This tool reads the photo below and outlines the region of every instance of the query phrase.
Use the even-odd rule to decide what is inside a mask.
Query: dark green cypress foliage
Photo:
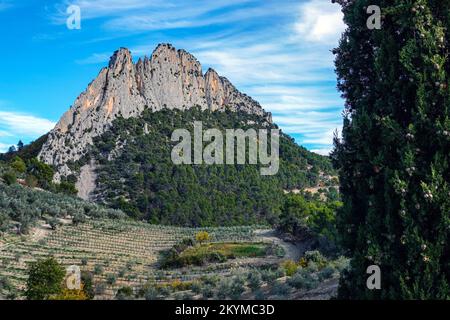
[[[338,216],[339,229],[343,245],[352,259],[350,270],[342,277],[339,292],[340,298],[372,299],[450,299],[450,265],[450,109],[449,82],[450,0],[398,0],[394,1],[374,0],[340,0],[348,28],[335,52],[338,87],[346,101],[342,139],[335,139],[335,149],[332,155],[335,165],[340,168],[340,181],[344,205]],[[369,16],[365,11],[368,5],[377,5],[382,9],[382,30],[369,30],[365,24]],[[374,263],[381,268],[381,290],[368,290],[366,268]]]

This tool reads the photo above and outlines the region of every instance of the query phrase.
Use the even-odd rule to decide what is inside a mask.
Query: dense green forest
[[[173,110],[164,110],[157,112],[145,111],[140,118],[117,119],[106,133],[94,140],[94,145],[84,160],[70,165],[77,170],[91,158],[95,158],[97,162],[97,179],[96,200],[123,211],[135,219],[143,219],[155,223],[189,226],[219,226],[246,224],[267,223],[274,224],[278,222],[283,203],[283,190],[317,185],[322,174],[330,175],[334,173],[329,159],[310,152],[296,144],[293,139],[283,134],[280,138],[280,168],[278,174],[271,176],[261,176],[258,165],[173,165],[171,158],[171,150],[177,143],[170,141],[172,133],[176,128],[185,128],[192,132],[193,121],[202,121],[204,129],[211,128],[226,129],[277,128],[257,116],[244,113],[202,111],[197,107],[185,111]]]

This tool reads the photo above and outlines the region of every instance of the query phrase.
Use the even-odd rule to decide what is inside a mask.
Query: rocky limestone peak
[[[206,72],[205,76],[206,88],[207,86],[206,96],[207,102],[212,111],[217,110],[227,103],[226,98],[224,85],[222,80],[218,74],[214,69],[210,68]]]
[[[113,120],[118,117],[138,117],[146,107],[154,111],[165,108],[185,110],[194,106],[198,106],[205,110],[224,110],[228,108],[235,111],[241,111],[267,117],[267,121],[271,122],[271,114],[265,112],[259,103],[237,90],[226,78],[219,76],[217,72],[210,68],[203,76],[201,64],[194,56],[184,50],[178,50],[170,44],[159,44],[150,56],[141,58],[134,65],[131,51],[123,47],[114,52],[107,67],[103,68],[98,75],[79,96],[71,107],[63,116],[51,132],[39,155],[40,160],[57,167],[56,181],[61,175],[66,176],[72,173],[68,166],[68,162],[79,160],[86,152],[88,145],[92,144],[93,138],[105,132],[110,126]]]
[[[119,74],[124,71],[128,72],[133,68],[133,64],[131,52],[126,48],[120,48],[120,49],[114,52],[110,59],[108,69],[112,70],[113,74],[117,76]]]

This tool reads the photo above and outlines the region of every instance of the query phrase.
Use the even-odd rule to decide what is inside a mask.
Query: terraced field
[[[116,290],[123,285],[137,287],[145,284],[150,280],[157,283],[176,279],[186,281],[210,274],[228,274],[237,263],[241,268],[256,263],[256,259],[250,259],[200,267],[191,267],[187,270],[179,269],[167,271],[158,270],[156,263],[160,252],[171,247],[182,239],[195,236],[197,232],[204,230],[209,233],[212,242],[248,242],[255,241],[254,227],[203,228],[199,229],[159,226],[136,222],[129,222],[109,220],[100,220],[78,225],[67,223],[59,227],[56,231],[52,231],[45,225],[36,228],[30,236],[3,235],[0,239],[0,277],[8,278],[13,287],[18,290],[23,289],[26,282],[26,272],[28,263],[42,257],[53,256],[65,266],[76,265],[95,274],[95,283],[108,283],[108,278],[114,276],[115,281],[106,286],[105,291],[98,296],[102,298],[111,298]]]

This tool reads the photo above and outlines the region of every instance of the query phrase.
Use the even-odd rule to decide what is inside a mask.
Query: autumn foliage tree
[[[204,231],[199,231],[195,236],[197,242],[202,243],[203,243],[210,240],[210,236],[208,232]]]
[[[340,170],[341,191],[344,204],[337,217],[342,242],[351,258],[351,269],[342,277],[339,292],[340,298],[378,299],[450,299],[450,265],[450,96],[449,79],[450,2],[438,0],[338,0],[342,7],[347,28],[335,52],[338,87],[346,101],[342,139],[335,139],[335,149],[331,157]],[[381,290],[370,290],[366,288],[367,266],[376,264],[381,268]],[[382,29],[369,30],[366,24],[369,15],[366,8],[370,5],[378,5],[381,10]]]

